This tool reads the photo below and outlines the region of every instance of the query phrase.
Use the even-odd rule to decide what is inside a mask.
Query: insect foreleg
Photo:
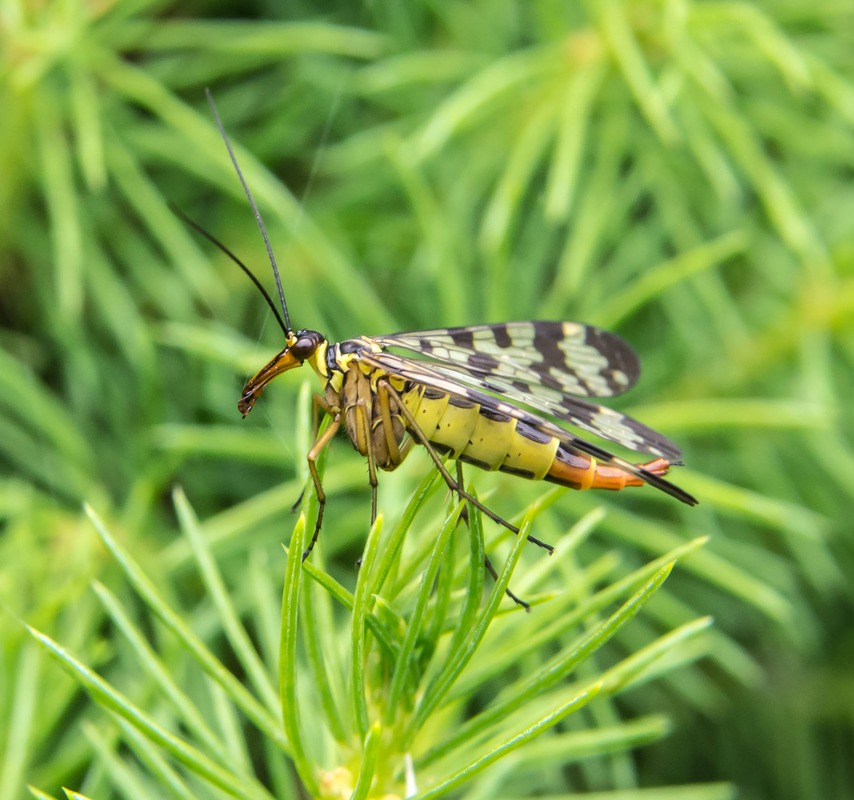
[[[490,518],[515,534],[519,534],[519,529],[483,504],[463,488],[448,471],[440,456],[427,438],[410,411],[403,402],[400,396],[387,380],[378,381],[378,386],[382,387],[397,406],[401,414],[406,421],[408,430],[426,449],[449,489],[473,505]],[[552,553],[554,549],[552,546],[529,535],[528,540]]]
[[[312,434],[315,439],[318,434],[320,422],[320,411],[324,412],[327,416],[336,417],[336,407],[332,406],[322,393],[315,392],[312,397]]]
[[[325,398],[321,393],[314,393],[312,397],[312,440],[316,442],[320,424],[320,412],[321,410],[330,417],[335,417],[335,411]],[[306,489],[304,485],[297,499],[292,505],[290,510],[293,514],[299,507],[305,495]]]
[[[302,556],[303,561],[307,558],[316,543],[321,527],[325,508],[326,498],[316,466],[317,458],[324,448],[332,439],[340,427],[341,423],[341,414],[337,413],[332,417],[332,421],[327,428],[317,439],[307,455],[308,468],[313,481],[318,502],[317,518],[313,535],[309,544]]]

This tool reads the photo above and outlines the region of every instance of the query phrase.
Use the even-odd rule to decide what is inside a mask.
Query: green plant
[[[590,681],[673,629],[712,613],[718,625],[678,651],[682,669],[661,660],[662,681],[590,703],[553,734],[505,758],[458,791],[524,795],[533,788],[521,766],[540,758],[553,795],[733,779],[751,797],[847,797],[852,780],[844,746],[850,735],[848,652],[850,543],[843,533],[852,487],[851,417],[852,195],[850,180],[854,90],[849,43],[851,10],[839,3],[536,2],[339,5],[289,4],[285,11],[242,9],[240,22],[203,3],[182,19],[165,3],[3,5],[0,65],[0,273],[4,286],[0,335],[1,597],[5,605],[147,711],[165,707],[149,678],[137,686],[138,648],[113,637],[106,594],[88,589],[93,578],[111,589],[146,634],[152,608],[126,594],[126,577],[95,541],[78,507],[85,501],[221,663],[247,673],[228,652],[224,612],[213,611],[183,510],[178,537],[168,492],[179,482],[204,522],[200,527],[243,625],[251,619],[263,665],[276,662],[280,566],[268,562],[291,528],[287,510],[302,487],[310,385],[294,380],[272,389],[259,417],[241,426],[234,409],[241,378],[269,357],[277,343],[258,344],[260,302],[240,274],[182,227],[166,206],[175,201],[251,263],[264,265],[262,247],[203,101],[203,87],[211,86],[278,249],[294,320],[335,336],[541,316],[577,319],[617,329],[640,351],[645,371],[631,412],[685,444],[688,466],[678,478],[702,503],[685,512],[646,492],[620,500],[547,494],[535,528],[577,564],[526,554],[512,588],[540,601],[532,615],[508,612],[494,623],[530,633],[552,609],[584,608],[587,597],[707,534],[710,544],[683,561],[631,625],[625,626],[578,679]],[[152,791],[151,776],[172,777],[164,753],[82,700],[79,685],[41,661],[16,619],[6,613],[1,627],[0,796],[20,796],[25,779],[51,792],[71,783],[96,797]],[[367,535],[363,464],[337,448],[326,472],[331,525],[300,579],[303,591],[322,573],[349,587]],[[381,486],[382,536],[389,536],[430,466],[416,454]],[[609,753],[608,732],[625,744],[624,721],[664,712],[680,734],[644,751]],[[455,588],[476,577],[477,561],[458,543],[424,614],[439,628],[438,600],[457,612]],[[511,515],[538,502],[543,487],[472,473],[477,492]],[[214,717],[241,770],[249,763],[228,693],[212,687],[199,703]],[[152,657],[196,703],[198,666],[172,638]],[[456,684],[471,700],[459,717],[479,712],[520,678],[515,674]],[[407,548],[437,535],[449,513],[436,496],[410,526]],[[361,609],[387,625],[417,608],[413,590]],[[259,771],[265,789],[290,785],[287,762],[275,747]],[[332,635],[347,614],[316,587],[315,608],[332,601]],[[426,564],[426,551],[400,554],[401,564]],[[534,675],[543,657],[530,655],[519,666]],[[637,739],[658,737],[657,716]],[[568,626],[564,646],[582,634]]]

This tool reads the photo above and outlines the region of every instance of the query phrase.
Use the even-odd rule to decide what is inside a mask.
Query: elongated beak
[[[238,409],[243,417],[247,416],[262,393],[266,384],[281,373],[293,368],[301,366],[303,362],[292,355],[288,347],[286,347],[278,354],[256,374],[246,382],[240,399],[238,403]]]

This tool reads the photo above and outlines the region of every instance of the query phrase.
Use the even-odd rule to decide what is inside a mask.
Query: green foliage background
[[[563,495],[536,519],[536,534],[558,544],[581,517],[592,529],[572,540],[573,567],[550,573],[530,547],[511,585],[542,604],[513,622],[522,637],[561,584],[570,594],[622,574],[701,535],[711,541],[684,561],[599,667],[614,663],[670,629],[709,613],[716,627],[660,666],[661,678],[589,711],[576,730],[600,731],[621,720],[662,712],[672,724],[614,748],[603,735],[572,751],[534,742],[459,791],[474,796],[595,795],[633,797],[635,788],[732,781],[746,798],[850,797],[854,787],[850,757],[854,711],[850,498],[854,492],[851,403],[854,347],[854,9],[849,3],[625,1],[278,3],[2,2],[0,9],[0,410],[0,589],[2,797],[23,797],[25,781],[53,794],[70,784],[100,797],[178,795],[156,758],[100,711],[24,632],[21,619],[47,634],[156,716],[159,706],[108,606],[115,591],[178,684],[189,679],[180,648],[155,625],[80,509],[86,501],[198,636],[229,666],[234,662],[187,538],[195,519],[185,503],[179,526],[170,489],[182,485],[235,608],[265,652],[276,654],[277,605],[292,520],[287,511],[304,481],[308,375],[292,376],[271,388],[248,422],[234,408],[242,381],[279,347],[279,333],[245,276],[169,213],[167,201],[187,211],[268,279],[264,248],[203,98],[210,86],[278,251],[293,321],[335,337],[536,317],[576,319],[614,329],[635,345],[646,369],[639,387],[620,405],[684,444],[687,467],[674,478],[702,500],[698,509],[683,509],[648,490],[617,497]],[[364,464],[339,443],[328,463],[329,519],[316,557],[349,589],[368,530]],[[380,510],[394,521],[430,466],[422,453],[381,481]],[[492,475],[467,476],[509,516],[541,497],[543,487]],[[291,774],[248,746],[256,772],[282,790]],[[474,709],[509,679],[494,674],[464,699]],[[673,791],[673,798],[730,796],[722,785]]]

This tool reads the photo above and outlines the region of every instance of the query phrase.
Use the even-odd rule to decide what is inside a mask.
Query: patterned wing
[[[696,505],[696,499],[667,480],[621,458],[594,444],[575,436],[562,428],[527,411],[477,389],[462,385],[454,378],[441,373],[429,362],[413,360],[396,354],[382,352],[361,354],[360,360],[368,365],[411,382],[430,387],[458,398],[471,401],[489,409],[495,414],[512,418],[597,459],[602,464],[616,467],[689,505]]]
[[[657,432],[626,415],[579,398],[613,396],[628,390],[636,383],[640,370],[637,356],[627,343],[614,334],[593,327],[571,322],[527,321],[418,332],[410,332],[375,338],[380,345],[404,348],[428,357],[431,372],[476,390],[484,389],[550,415],[635,451],[665,458],[672,463],[680,461],[682,453],[675,444]]]
[[[447,366],[482,378],[499,376],[527,387],[536,385],[579,397],[608,397],[620,394],[631,388],[639,378],[640,366],[636,354],[626,342],[611,332],[578,323],[545,321],[516,322],[401,333],[375,338],[381,345],[400,347],[424,354]]]

